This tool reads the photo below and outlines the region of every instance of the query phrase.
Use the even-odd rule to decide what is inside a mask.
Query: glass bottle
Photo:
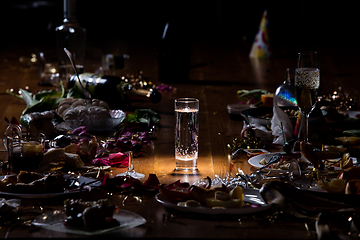
[[[273,100],[273,105],[276,106],[297,106],[297,102],[295,96],[294,86],[291,82],[290,74],[290,70],[288,67],[286,74],[286,78],[284,82],[276,89]]]
[[[189,27],[187,22],[169,21],[165,25],[157,51],[158,59],[158,73],[159,81],[163,83],[181,83],[189,81],[190,65],[190,57],[191,49],[189,37]]]
[[[313,107],[310,112],[308,116],[308,140],[313,146],[321,148],[322,144],[330,144],[329,139],[333,139],[329,128],[321,109],[321,106],[318,101]]]
[[[78,75],[85,89],[88,90],[92,97],[98,99],[102,100],[107,102],[111,109],[118,109],[123,106],[130,104],[133,102],[146,102],[157,103],[161,101],[162,97],[160,92],[153,88],[148,88],[146,89],[137,87],[127,79],[124,77],[119,77],[111,75],[105,75],[89,73],[83,73]],[[73,93],[77,93],[84,94],[81,86],[76,75],[73,75],[69,81],[68,87],[71,88]]]
[[[64,15],[63,24],[56,28],[56,36],[57,42],[59,78],[63,83],[66,88],[70,78],[74,73],[72,66],[68,57],[64,51],[64,48],[67,48],[73,55],[78,73],[83,73],[84,71],[85,50],[86,36],[86,29],[80,26],[77,20],[76,11],[76,0],[64,0]]]

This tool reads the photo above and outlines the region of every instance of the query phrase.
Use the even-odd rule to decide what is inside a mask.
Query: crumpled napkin
[[[264,126],[260,124],[253,121],[250,121],[250,125],[251,125],[255,133],[255,137],[260,138],[262,142],[266,143],[271,142],[272,142],[273,138],[271,131],[270,131]],[[249,126],[244,120],[243,129],[244,129]]]
[[[271,121],[271,125],[272,135],[274,136],[273,143],[273,144],[284,145],[284,142],[291,139],[294,137],[294,128],[288,115],[278,106],[274,106],[273,109],[273,115]],[[285,141],[284,140],[283,131],[285,136]]]

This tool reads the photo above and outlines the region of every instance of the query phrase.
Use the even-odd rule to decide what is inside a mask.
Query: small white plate
[[[55,211],[42,214],[35,218],[32,222],[33,225],[46,229],[59,232],[63,232],[67,233],[85,235],[95,235],[117,230],[123,230],[135,227],[143,224],[147,221],[139,215],[129,211],[123,210],[119,210],[114,213],[113,217],[120,222],[120,226],[104,229],[93,231],[89,231],[85,229],[80,229],[66,227],[64,224],[66,218],[66,214],[62,211],[56,210]]]
[[[157,201],[163,204],[167,207],[178,211],[196,213],[202,214],[217,215],[235,215],[250,214],[266,210],[270,208],[270,205],[267,205],[262,198],[259,192],[259,190],[247,188],[243,188],[244,201],[253,204],[258,204],[258,207],[249,207],[235,208],[219,209],[215,209],[203,207],[187,207],[179,206],[175,203],[171,201],[162,193],[158,193],[155,197]]]
[[[277,151],[276,153],[262,154],[258,155],[253,157],[248,160],[248,163],[255,168],[258,169],[264,166],[265,165],[260,164],[260,161],[265,158],[267,162],[269,161],[274,154],[277,154]],[[276,169],[272,169],[271,170],[277,172],[278,171],[282,172],[286,170]],[[267,169],[270,170],[270,167]],[[304,159],[306,158],[300,157]],[[264,170],[266,170],[265,168]]]

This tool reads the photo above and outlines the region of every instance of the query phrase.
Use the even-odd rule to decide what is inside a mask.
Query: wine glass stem
[[[132,151],[128,151],[128,170],[129,172],[134,170],[133,163],[133,153]]]
[[[309,142],[308,137],[308,114],[306,113],[304,113],[305,120],[304,123],[304,140],[307,142]]]

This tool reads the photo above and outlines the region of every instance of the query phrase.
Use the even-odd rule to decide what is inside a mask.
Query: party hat
[[[259,27],[259,30],[255,37],[249,56],[251,57],[258,58],[266,58],[270,56],[270,50],[269,41],[268,28],[267,10],[265,10],[262,17]]]

